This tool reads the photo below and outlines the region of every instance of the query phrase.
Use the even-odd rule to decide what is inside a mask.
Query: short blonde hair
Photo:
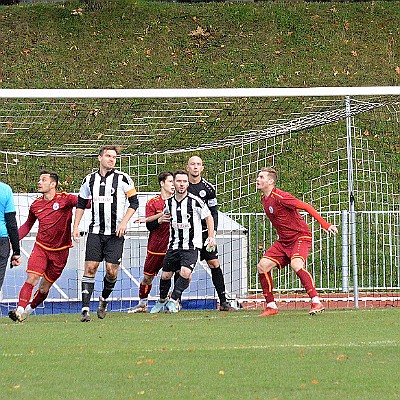
[[[269,178],[273,179],[274,183],[276,183],[278,178],[277,173],[275,169],[271,167],[264,167],[260,170],[263,172],[267,172]]]

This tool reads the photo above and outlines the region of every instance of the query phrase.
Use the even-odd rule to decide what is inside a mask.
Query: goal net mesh
[[[100,98],[54,99],[0,98],[0,179],[10,184],[16,196],[19,224],[25,221],[29,206],[37,195],[37,180],[42,169],[53,169],[60,175],[60,190],[77,193],[84,176],[98,168],[97,151],[104,144],[116,144],[124,149],[116,167],[132,176],[140,194],[140,206],[137,216],[143,216],[145,201],[159,191],[157,176],[161,171],[185,168],[188,158],[193,155],[201,156],[205,166],[204,177],[215,184],[222,217],[217,239],[228,296],[241,306],[260,306],[260,289],[256,268],[258,260],[277,236],[264,216],[255,184],[258,171],[264,166],[273,166],[278,170],[280,188],[313,205],[325,218],[339,227],[340,233],[335,238],[327,236],[316,222],[305,216],[313,231],[314,241],[307,267],[313,274],[316,285],[331,306],[352,306],[354,272],[358,272],[358,282],[363,306],[377,299],[379,304],[398,305],[397,295],[400,288],[400,234],[399,230],[400,156],[399,122],[400,96],[382,96],[352,98],[346,104],[344,96],[247,97],[127,98],[104,99]],[[136,304],[146,250],[147,230],[132,221],[128,232],[118,284],[112,296],[112,310],[124,310]],[[83,272],[84,244],[83,240],[73,248],[65,272],[51,290],[48,302],[42,307],[44,312],[77,311],[80,295],[80,279]],[[184,299],[184,307],[216,307],[216,296],[208,268],[201,264],[196,267],[193,281]],[[23,241],[23,266],[8,270],[1,294],[2,310],[14,306],[25,277],[24,267],[35,237],[35,229]],[[296,276],[289,268],[274,272],[277,299],[289,307],[301,307],[306,299]],[[351,238],[342,224],[350,208],[350,198],[354,198],[356,217],[356,237]],[[94,299],[100,294],[103,271],[98,271]],[[158,283],[156,279],[151,294],[153,300],[158,294]],[[351,252],[356,239],[357,256],[352,260]]]

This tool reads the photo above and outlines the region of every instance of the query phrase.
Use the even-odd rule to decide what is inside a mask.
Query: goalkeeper
[[[311,307],[308,314],[313,315],[324,311],[324,307],[318,296],[312,276],[305,268],[305,263],[312,245],[312,236],[310,228],[300,214],[299,209],[305,210],[318,221],[326,232],[334,234],[338,232],[337,227],[326,222],[312,206],[299,200],[288,193],[276,188],[277,174],[273,168],[262,168],[256,180],[257,189],[262,192],[261,200],[266,214],[278,234],[279,238],[265,253],[257,266],[262,289],[266,302],[266,308],[260,316],[270,316],[278,314],[278,309],[274,299],[273,290],[273,281],[270,271],[275,267],[281,269],[289,264],[299,278],[311,300]]]
[[[201,158],[197,156],[194,156],[188,159],[187,168],[189,179],[189,185],[188,192],[193,194],[205,202],[210,210],[214,223],[214,231],[217,232],[218,222],[218,205],[216,197],[216,192],[214,187],[211,183],[204,179],[201,175],[204,169],[204,166]],[[208,266],[211,272],[212,281],[219,297],[219,311],[237,311],[227,300],[225,290],[225,285],[223,273],[218,258],[218,249],[216,248],[212,251],[207,251],[205,243],[207,239],[207,227],[205,221],[202,221],[203,231],[203,246],[200,252],[200,260],[206,260]]]

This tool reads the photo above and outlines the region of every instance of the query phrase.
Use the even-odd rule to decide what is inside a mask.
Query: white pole
[[[354,307],[359,309],[358,296],[358,271],[357,264],[356,241],[356,226],[355,209],[354,186],[353,165],[352,142],[352,128],[351,105],[351,101],[349,96],[346,96],[346,117],[347,139],[348,174],[348,183],[349,203],[350,225],[351,251],[351,255],[353,275],[354,297]]]

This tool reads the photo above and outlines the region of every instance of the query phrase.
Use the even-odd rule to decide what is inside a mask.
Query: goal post
[[[400,87],[353,87],[318,88],[161,89],[0,89],[0,179],[12,185],[16,198],[19,224],[23,223],[30,204],[35,197],[37,177],[41,169],[53,169],[59,172],[61,189],[76,194],[84,176],[97,168],[97,151],[102,144],[115,144],[123,148],[117,167],[132,176],[140,195],[139,215],[144,215],[145,200],[158,191],[157,174],[162,171],[185,168],[189,156],[199,155],[205,163],[204,177],[216,185],[221,216],[217,239],[228,294],[235,303],[244,307],[261,306],[263,301],[256,271],[257,262],[271,242],[276,239],[275,233],[263,214],[255,184],[257,173],[263,166],[275,166],[279,175],[279,187],[312,204],[325,218],[339,226],[340,234],[335,238],[327,236],[316,222],[305,216],[313,231],[314,241],[307,265],[314,277],[317,287],[331,307],[399,304],[400,286],[400,230],[399,217],[400,169],[399,119],[400,109]],[[146,250],[147,230],[132,221],[127,236],[119,279],[112,300],[112,310],[125,310],[136,303]],[[82,243],[72,249],[67,268],[52,290],[42,312],[78,311],[84,247]],[[217,299],[208,268],[199,263],[189,290],[184,295],[184,306],[215,308]],[[297,278],[289,268],[274,273],[276,295],[284,307],[301,307],[307,300]],[[13,306],[24,279],[24,267],[8,270],[0,297],[2,312]],[[35,235],[35,229],[22,243],[25,267]],[[94,299],[99,296],[103,271],[98,271]],[[158,294],[157,279],[150,295],[155,299]]]

